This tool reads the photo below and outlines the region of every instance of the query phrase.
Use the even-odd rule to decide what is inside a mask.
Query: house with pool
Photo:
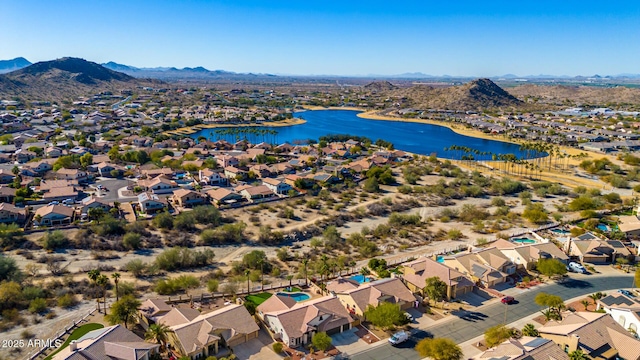
[[[409,290],[424,297],[425,295],[424,289],[426,284],[426,279],[433,277],[437,277],[447,285],[446,300],[450,301],[461,295],[473,292],[475,284],[462,273],[442,263],[443,258],[436,256],[435,260],[428,257],[423,257],[407,263],[402,268],[404,282]]]
[[[275,294],[266,300],[256,308],[256,314],[263,323],[274,339],[280,340],[286,345],[292,348],[296,348],[310,343],[314,333],[325,332],[330,335],[349,330],[355,321],[336,296],[330,295],[311,300],[299,302],[292,297]]]

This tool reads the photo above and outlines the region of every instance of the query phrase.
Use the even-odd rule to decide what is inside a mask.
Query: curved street
[[[544,292],[557,295],[564,299],[570,299],[600,291],[606,291],[632,287],[633,281],[633,275],[618,275],[614,276],[598,275],[572,275],[572,278],[568,278],[564,282],[547,285],[524,292],[516,297],[517,303],[510,305],[505,305],[499,302],[495,302],[478,308],[472,312],[452,312],[449,318],[427,329],[416,329],[412,331],[412,339],[395,348],[385,341],[384,345],[376,346],[359,353],[350,354],[349,358],[356,360],[409,359],[414,360],[421,358],[413,348],[418,341],[426,337],[442,337],[449,338],[460,344],[482,335],[490,327],[504,323],[508,324],[533,314],[543,309],[534,302],[535,296],[539,293]]]

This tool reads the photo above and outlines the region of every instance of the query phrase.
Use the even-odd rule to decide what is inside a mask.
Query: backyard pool
[[[512,239],[511,242],[523,244],[535,244],[536,242],[535,240],[527,238],[515,238],[517,239]]]
[[[439,255],[438,255],[436,259],[437,262],[440,263],[444,263],[444,257]]]
[[[606,225],[601,223],[597,225],[597,228],[602,231],[605,232],[611,231],[610,230],[610,228]]]
[[[294,293],[278,292],[277,295],[282,296],[290,297],[294,299],[297,303],[298,302],[304,301],[310,299],[310,295],[309,295],[305,293],[298,292]]]
[[[368,277],[367,277],[361,274],[358,275],[356,275],[349,277],[350,280],[354,280],[361,284],[366,282],[370,282],[372,278]]]

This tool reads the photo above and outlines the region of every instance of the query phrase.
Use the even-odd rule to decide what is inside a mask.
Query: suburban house
[[[445,256],[443,259],[444,264],[462,273],[470,278],[475,282],[487,287],[492,287],[506,281],[508,276],[515,273],[516,267],[499,249],[492,247],[493,248],[484,249],[462,253],[452,256]]]
[[[199,171],[199,181],[201,185],[211,185],[224,186],[228,184],[228,180],[223,173],[213,171],[209,169],[203,169]]]
[[[265,185],[260,185],[256,186],[247,186],[242,188],[239,192],[244,198],[251,202],[257,203],[275,197],[275,193]]]
[[[209,197],[214,205],[219,208],[228,207],[232,207],[237,205],[247,200],[241,195],[231,190],[224,188],[219,188],[217,189],[213,189],[206,192]]]
[[[145,330],[148,329],[149,325],[157,323],[158,319],[166,314],[174,308],[161,299],[148,299],[143,302],[139,308],[139,323]]]
[[[59,205],[50,205],[39,208],[35,211],[34,216],[34,223],[38,225],[42,225],[51,226],[56,225],[67,224],[73,222],[75,213],[74,209],[70,207]]]
[[[73,169],[61,168],[55,172],[57,179],[62,180],[73,180],[79,183],[86,182],[88,178],[87,172],[82,170],[77,169]]]
[[[275,339],[280,339],[285,345],[294,348],[310,343],[313,335],[318,332],[325,332],[330,335],[351,329],[352,318],[336,296],[327,296],[299,303],[290,297],[273,295],[257,307],[256,314],[262,321]]]
[[[638,334],[638,330],[640,329],[640,302],[633,298],[631,298],[619,293],[613,293],[603,298],[602,298],[597,301],[597,310],[603,309],[607,313],[625,329],[633,333]]]
[[[173,203],[178,205],[182,207],[191,207],[199,205],[203,205],[209,203],[205,195],[201,193],[191,190],[181,188],[173,192],[172,199]]]
[[[40,161],[24,164],[22,168],[22,173],[29,176],[40,176],[51,170],[53,168],[49,161],[42,160]]]
[[[571,239],[568,243],[569,250],[568,251],[569,256],[575,256],[579,258],[580,262],[584,263],[599,264],[605,264],[613,262],[615,259],[616,250],[605,241],[597,238],[594,239],[586,240],[577,239],[579,240]],[[587,235],[588,233],[581,235],[582,236]]]
[[[260,178],[265,178],[271,176],[271,171],[270,167],[264,164],[255,164],[249,168],[249,171],[254,173],[255,174]]]
[[[233,166],[226,166],[228,167],[224,167],[224,176],[230,179],[236,180],[237,179],[244,179],[247,173],[246,171],[237,168]]]
[[[623,232],[629,237],[640,237],[640,219],[635,215],[629,215],[627,216],[620,216],[618,223],[619,231]]]
[[[553,341],[543,338],[525,336],[519,339],[511,338],[498,345],[483,352],[471,359],[476,360],[557,360],[570,360],[569,356],[558,346]]]
[[[460,295],[472,292],[475,284],[460,272],[442,263],[427,257],[420,258],[405,264],[402,268],[404,281],[407,286],[412,292],[417,293],[424,297],[424,290],[427,278],[433,277],[437,277],[442,281],[447,284],[446,300],[454,299]]]
[[[614,320],[609,314],[592,312],[573,312],[567,311],[562,313],[562,321],[551,320],[537,330],[542,338],[551,340],[567,353],[580,349],[591,359],[615,359],[622,358],[626,360],[640,360],[640,342],[633,335]]]
[[[53,188],[46,192],[42,194],[42,198],[47,201],[62,201],[67,199],[71,199],[75,201],[78,197],[78,191],[72,186],[67,186],[63,187],[59,187]]]
[[[96,170],[102,178],[103,177],[113,177],[111,173],[112,171],[116,170],[120,171],[121,170],[114,165],[107,162],[101,162],[95,166]]]
[[[52,158],[56,158],[62,156],[63,153],[61,149],[57,147],[48,147],[44,151],[47,157]]]
[[[0,203],[0,223],[21,223],[25,221],[26,215],[26,210],[23,208],[19,208],[9,203]]]
[[[16,191],[16,189],[6,186],[0,185],[0,202],[11,203],[12,203],[15,197]]]
[[[386,278],[378,280],[364,283],[356,288],[337,292],[336,295],[345,308],[352,314],[363,316],[369,305],[375,307],[384,302],[396,303],[401,309],[405,310],[414,306],[417,299],[413,294],[402,282],[399,278]]]
[[[65,348],[53,356],[53,360],[101,359],[126,360],[150,360],[151,355],[158,354],[160,345],[144,341],[144,340],[131,331],[120,325],[116,325],[91,331],[76,340],[74,340]]]
[[[197,359],[217,354],[221,346],[232,348],[258,337],[259,327],[243,305],[232,304],[208,313],[203,313],[183,323],[170,326],[169,341],[182,355]],[[170,312],[158,320],[162,322],[163,317],[167,321]],[[172,321],[179,321],[180,317],[176,316]],[[192,313],[183,318],[186,320]]]
[[[138,202],[140,209],[140,211],[145,213],[152,214],[163,210],[168,207],[167,199],[158,197],[158,195],[147,192],[143,192],[138,195]]]
[[[12,183],[15,177],[15,175],[10,171],[4,169],[0,169],[0,184],[7,184]]]
[[[80,209],[82,216],[88,215],[90,209],[100,208],[105,212],[103,213],[108,213],[113,206],[107,202],[98,197],[90,196],[82,199],[82,203]]]
[[[560,249],[555,244],[550,242],[546,243],[529,244],[523,245],[508,241],[503,239],[500,239],[491,244],[500,250],[508,259],[519,267],[529,270],[535,269],[539,260],[542,259],[556,259],[568,265],[569,260],[568,256]]]
[[[238,166],[239,162],[238,158],[228,155],[221,155],[216,157],[216,158],[217,163],[223,168],[232,167]]]
[[[143,180],[139,180],[137,184],[145,189],[145,190],[153,192],[155,194],[164,194],[171,193],[179,187],[176,182],[169,179],[163,175],[159,175],[153,179]]]
[[[263,178],[263,184],[273,192],[277,194],[283,195],[288,193],[288,191],[293,190],[292,186],[280,179],[269,178],[265,178],[264,180]]]

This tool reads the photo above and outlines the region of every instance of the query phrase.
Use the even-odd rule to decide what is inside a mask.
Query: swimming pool
[[[310,295],[309,295],[305,293],[298,292],[292,293],[278,292],[277,295],[282,296],[290,297],[294,299],[297,303],[298,302],[304,301],[310,299]]]
[[[444,257],[439,255],[438,255],[436,259],[437,262],[440,263],[444,263]]]
[[[367,277],[361,274],[358,275],[356,275],[349,277],[349,279],[354,280],[361,284],[366,282],[370,282],[372,278],[368,277]]]
[[[597,225],[597,228],[602,231],[605,232],[606,232],[610,231],[609,227],[606,225],[601,223]]]
[[[525,244],[535,244],[536,242],[535,240],[527,238],[515,238],[517,239],[512,239],[511,242]]]

